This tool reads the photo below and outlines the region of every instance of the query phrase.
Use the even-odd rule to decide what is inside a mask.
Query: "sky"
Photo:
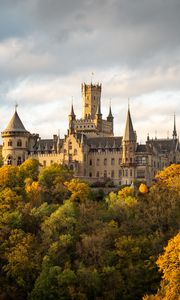
[[[180,0],[34,0],[0,0],[0,130],[4,130],[14,111],[15,104],[18,103],[18,113],[27,130],[33,133],[39,133],[42,138],[49,138],[59,130],[62,138],[67,131],[68,119],[72,98],[76,115],[80,119],[82,112],[81,83],[98,83],[102,83],[102,116],[106,119],[110,100],[114,117],[115,136],[123,135],[129,98],[132,119],[139,143],[144,142],[148,133],[152,137],[171,137],[173,128],[173,115],[176,114],[177,130],[179,134],[180,127]]]

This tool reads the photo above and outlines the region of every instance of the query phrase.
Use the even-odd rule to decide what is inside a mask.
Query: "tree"
[[[38,179],[39,169],[39,165],[40,165],[38,160],[33,158],[30,158],[28,159],[19,166],[19,169],[20,175],[24,181],[26,179],[24,178],[29,178],[33,181],[37,181]]]
[[[157,182],[161,185],[180,192],[180,164],[173,164],[158,173],[156,176]]]
[[[61,165],[55,164],[51,165],[51,166],[41,169],[39,177],[39,183],[42,190],[42,193],[43,199],[49,203],[60,203],[62,204],[65,198],[66,199],[67,198],[69,193],[68,192],[66,187],[63,182],[69,181],[72,177],[72,171],[71,171],[67,168]]]
[[[90,198],[90,192],[91,192],[90,188],[88,184],[84,182],[79,179],[73,179],[69,182],[66,182],[65,185],[67,188],[71,193],[70,200],[74,202],[74,201],[83,202]]]
[[[26,233],[19,229],[14,229],[11,233],[9,238],[7,242],[6,250],[6,254],[7,263],[3,268],[9,278],[13,279],[17,284],[19,286],[26,291],[30,291],[32,287],[35,279],[39,271],[41,258],[39,248],[35,236],[29,233]]]
[[[147,184],[141,183],[139,187],[139,192],[143,194],[146,194],[148,191],[148,189],[146,185]]]
[[[16,188],[21,184],[19,176],[19,168],[15,166],[5,165],[4,166],[0,168],[0,188],[3,189],[7,187],[12,188]]]
[[[160,288],[158,291],[157,295],[153,296],[154,295],[144,297],[143,299],[146,300],[178,300],[180,295],[180,233],[178,233],[175,237],[170,240],[165,248],[165,250],[164,254],[159,257],[157,261],[157,265],[159,266],[159,270],[163,273]]]

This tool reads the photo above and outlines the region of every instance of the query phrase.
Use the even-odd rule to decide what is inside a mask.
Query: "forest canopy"
[[[172,165],[157,174],[156,181],[148,190],[143,182],[140,188],[125,187],[104,196],[103,191],[95,191],[85,182],[73,177],[72,171],[65,167],[55,164],[43,169],[39,172],[39,163],[34,159],[29,159],[19,167],[7,166],[0,167],[0,299],[56,300],[61,299],[90,299],[134,300],[138,299],[155,300],[167,299],[176,300],[180,292],[179,278],[180,274],[180,236],[178,232],[180,227],[180,165]]]

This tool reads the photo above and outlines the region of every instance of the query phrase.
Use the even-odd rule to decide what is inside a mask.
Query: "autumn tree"
[[[39,169],[39,165],[40,165],[38,160],[33,158],[29,158],[19,166],[19,174],[22,179],[25,180],[25,178],[29,178],[33,181],[37,181],[38,179]]]
[[[178,300],[180,295],[180,233],[178,233],[175,237],[170,240],[165,248],[165,250],[164,254],[159,257],[157,261],[157,266],[158,264],[159,269],[162,273],[162,280],[157,294],[156,295],[146,296],[142,299],[147,300]]]
[[[52,164],[51,166],[41,169],[39,177],[39,183],[42,190],[43,199],[49,203],[63,203],[63,200],[67,198],[68,194],[67,188],[64,184],[65,182],[70,180],[71,179],[73,174],[72,173],[68,168],[61,165],[56,164]]]

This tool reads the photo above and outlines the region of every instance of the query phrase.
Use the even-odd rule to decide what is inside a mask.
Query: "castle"
[[[36,158],[40,163],[42,167],[48,166],[54,163],[66,165],[74,171],[74,175],[90,182],[104,182],[109,179],[116,185],[130,185],[135,180],[143,181],[150,185],[157,171],[162,169],[172,163],[180,163],[180,145],[177,135],[175,117],[172,138],[156,139],[150,139],[148,136],[145,144],[138,144],[136,133],[134,130],[129,106],[128,108],[124,134],[123,136],[114,136],[113,127],[114,120],[110,106],[107,118],[103,119],[101,111],[101,85],[97,84],[84,84],[81,85],[82,91],[83,109],[82,118],[77,119],[72,105],[69,117],[69,127],[67,133],[62,140],[59,135],[53,135],[53,139],[41,139],[38,134],[32,134],[26,130],[18,114],[16,109],[7,127],[2,133],[3,145],[2,149],[3,163],[10,165],[19,165],[30,157]]]

